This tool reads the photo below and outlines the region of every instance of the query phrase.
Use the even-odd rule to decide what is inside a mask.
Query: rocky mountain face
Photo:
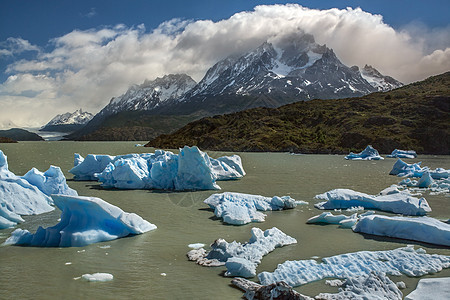
[[[87,126],[71,137],[77,139],[102,127],[106,121],[109,128],[114,128],[115,123],[123,124],[124,112],[137,111],[144,115],[187,116],[198,118],[204,116],[234,112],[255,107],[275,107],[303,100],[357,97],[378,91],[383,91],[398,87],[401,83],[390,77],[384,76],[371,66],[366,66],[361,69],[344,65],[330,48],[316,43],[312,35],[300,33],[280,40],[264,43],[252,51],[240,56],[232,56],[218,62],[207,71],[204,77],[198,84],[186,74],[168,75],[152,81],[146,81],[141,85],[132,86],[124,95],[112,98],[109,104],[99,112]]]
[[[82,127],[90,121],[94,116],[94,115],[88,112],[84,112],[81,108],[72,113],[68,112],[64,114],[60,114],[56,116],[40,129],[40,131],[54,131],[67,132],[76,130]]]

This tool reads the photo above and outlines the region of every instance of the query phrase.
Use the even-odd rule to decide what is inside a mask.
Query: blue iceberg
[[[259,211],[269,211],[289,209],[295,208],[299,204],[307,204],[307,202],[297,201],[288,196],[279,197],[275,196],[271,198],[257,195],[229,192],[219,194],[214,194],[207,198],[204,203],[208,204],[210,208],[214,209],[214,213],[217,217],[222,218],[224,223],[236,225],[241,225],[253,222],[263,222],[266,215]]]
[[[413,150],[404,150],[394,149],[390,155],[387,155],[387,157],[392,158],[408,158],[410,159],[415,158],[417,157],[417,153]]]
[[[41,227],[37,229],[36,233],[32,234],[28,230],[16,229],[6,241],[5,244],[10,245],[21,245],[45,247],[79,247],[99,242],[107,241],[127,236],[141,234],[156,229],[156,226],[143,219],[139,216],[133,213],[127,213],[115,206],[99,198],[76,196],[52,195],[55,205],[62,211],[60,222],[54,226],[45,229]]]
[[[392,250],[380,251],[363,251],[333,256],[322,259],[322,263],[312,260],[287,261],[279,265],[274,272],[263,272],[258,275],[259,281],[264,285],[271,284],[282,281],[293,287],[302,285],[327,278],[337,278],[342,279],[353,278],[357,279],[368,275],[373,272],[382,272],[387,274],[396,276],[405,275],[414,277],[437,273],[443,269],[450,267],[450,256],[433,254],[433,255],[426,254],[425,250],[420,248],[415,250],[413,246],[408,246]]]
[[[189,260],[196,261],[197,264],[205,266],[221,266],[225,265],[227,269],[224,275],[232,277],[236,276],[249,278],[256,275],[256,269],[263,256],[271,252],[276,248],[292,244],[297,243],[296,239],[292,238],[281,231],[278,228],[274,227],[263,231],[258,228],[252,228],[250,241],[244,244],[234,241],[229,243],[222,239],[217,239],[211,246],[212,250],[208,252],[203,248],[189,251],[187,254]]]
[[[45,194],[49,196],[52,194],[58,194],[71,195],[75,196],[79,194],[67,185],[65,176],[59,167],[55,166],[51,166],[46,172],[41,172],[35,168],[33,168],[25,174],[22,178],[26,180],[31,184],[35,186]]]
[[[20,215],[36,215],[54,210],[52,199],[33,184],[9,171],[6,155],[0,150],[0,229],[12,227],[19,223],[24,222]]]
[[[392,175],[396,175],[400,177],[418,177],[418,178],[422,177],[424,173],[428,172],[433,179],[445,179],[450,177],[450,170],[442,168],[437,168],[433,170],[426,166],[421,168],[421,162],[410,164],[405,163],[399,158],[394,165],[392,169],[389,174]]]
[[[383,160],[384,158],[380,156],[377,150],[375,149],[370,145],[368,145],[363,151],[359,153],[355,153],[351,152],[346,157],[345,155],[345,159],[350,160]]]
[[[320,194],[315,196],[316,199],[324,200],[326,201],[315,204],[315,207],[319,209],[344,209],[361,206],[367,209],[372,209],[401,214],[406,215],[424,215],[432,210],[425,198],[416,198],[407,192],[399,192],[383,195],[374,196],[348,189],[335,189],[322,194]]]
[[[89,154],[84,161],[79,154],[75,154],[74,167],[69,172],[74,174],[74,180],[99,180],[104,188],[131,189],[153,189],[176,190],[196,190],[221,189],[216,183],[217,180],[228,180],[242,178],[245,174],[240,157],[236,155],[221,157],[217,159],[210,158],[207,154],[199,150],[197,146],[191,147],[186,146],[181,149],[179,154],[175,154],[169,151],[157,150],[153,153],[133,154],[114,156]]]
[[[417,218],[397,216],[392,217],[379,215],[371,215],[362,217],[353,228],[353,231],[358,232],[382,236],[413,240],[417,241],[446,246],[450,246],[450,224],[445,223],[430,217],[417,217]]]

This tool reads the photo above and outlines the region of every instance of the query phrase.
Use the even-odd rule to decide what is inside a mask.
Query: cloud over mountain
[[[191,21],[175,19],[167,21],[149,32],[144,25],[133,27],[119,25],[81,31],[75,30],[63,36],[52,39],[45,51],[27,41],[16,38],[0,44],[0,53],[10,57],[14,53],[29,52],[28,57],[12,62],[7,68],[8,79],[0,85],[0,102],[4,109],[0,113],[0,120],[5,120],[17,115],[13,122],[19,125],[37,126],[45,123],[58,113],[69,111],[82,107],[94,113],[106,105],[111,97],[122,94],[131,84],[173,73],[187,73],[199,82],[209,67],[219,60],[234,54],[241,54],[257,47],[265,41],[276,41],[300,31],[313,34],[318,44],[324,44],[333,49],[342,62],[348,65],[373,65],[381,72],[406,83],[450,70],[450,27],[432,31],[419,26],[410,26],[397,31],[383,22],[382,16],[370,14],[357,8],[318,10],[291,4],[284,5],[258,6],[252,11],[238,13],[227,19],[215,22],[208,20]],[[429,36],[439,36],[441,42],[437,43]]]

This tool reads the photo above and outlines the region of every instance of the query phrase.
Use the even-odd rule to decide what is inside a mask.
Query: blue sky
[[[0,106],[0,127],[42,125],[55,115],[80,108],[95,113],[105,106],[112,97],[122,94],[131,85],[171,73],[186,73],[198,81],[215,62],[233,54],[242,54],[260,45],[264,41],[303,31],[314,35],[316,42],[332,48],[344,64],[361,66],[371,64],[383,73],[407,83],[450,70],[450,0],[413,1],[399,0],[344,1],[340,0],[274,1],[239,0],[217,1],[206,0],[190,1],[131,0],[127,1],[106,0],[96,1],[84,1],[0,0]]]

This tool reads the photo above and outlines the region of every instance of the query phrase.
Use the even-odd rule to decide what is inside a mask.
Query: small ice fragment
[[[201,243],[192,243],[194,244],[189,244],[188,247],[192,249],[197,249],[201,248],[205,246],[205,244]]]
[[[93,274],[84,274],[80,277],[84,280],[91,282],[104,282],[113,280],[113,275],[108,273],[95,273]]]

